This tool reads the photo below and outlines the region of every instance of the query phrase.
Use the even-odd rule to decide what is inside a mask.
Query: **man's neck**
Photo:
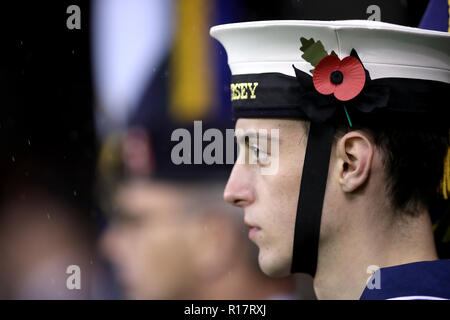
[[[362,225],[360,220],[346,228],[332,241],[320,245],[317,271],[314,281],[314,288],[319,299],[359,299],[375,266],[380,268],[420,261],[433,260],[437,259],[433,238],[431,223],[428,212],[424,211],[414,217],[407,217],[400,219],[382,219],[368,220]],[[383,217],[395,217],[394,211],[391,216],[383,213]]]

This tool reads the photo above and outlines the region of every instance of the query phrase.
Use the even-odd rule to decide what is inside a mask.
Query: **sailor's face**
[[[244,219],[249,229],[249,237],[259,248],[259,263],[263,272],[271,276],[284,276],[290,273],[292,258],[294,231],[297,203],[307,138],[304,125],[300,120],[277,119],[239,119],[236,125],[236,136],[240,151],[224,192],[224,199],[236,206],[244,208]],[[249,131],[258,132],[265,129],[269,135],[278,131],[279,139],[267,138],[267,146],[258,140],[247,139],[241,134]],[[272,170],[264,173],[263,169],[273,165],[273,161],[278,161],[277,170]],[[260,158],[254,164],[248,160],[254,152]]]
[[[194,225],[189,219],[183,219],[183,197],[176,190],[165,184],[138,182],[133,182],[122,186],[116,196],[116,201],[120,211],[117,221],[113,222],[103,235],[102,242],[104,251],[113,264],[122,285],[128,298],[137,299],[173,299],[184,293],[192,285],[190,281],[195,281],[196,271],[191,265],[193,253],[196,249],[195,245],[185,239],[192,239],[190,235]]]

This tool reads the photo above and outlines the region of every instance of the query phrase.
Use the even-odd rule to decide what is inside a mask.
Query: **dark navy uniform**
[[[380,282],[379,289],[366,287],[360,298],[362,300],[379,300],[383,299],[400,300],[433,300],[450,299],[450,259],[446,260],[426,261],[406,264],[383,268],[379,270],[379,278]]]

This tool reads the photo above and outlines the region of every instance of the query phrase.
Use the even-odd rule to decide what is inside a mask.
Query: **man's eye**
[[[258,155],[258,160],[264,163],[264,162],[268,161],[269,157],[269,156],[266,152],[259,150]]]
[[[255,146],[250,145],[248,148],[250,151],[258,157],[259,157],[260,150]]]
[[[269,155],[265,152],[259,149],[258,147],[254,146],[249,146],[249,151],[250,149],[256,156],[257,162],[261,164],[266,164],[269,160]]]

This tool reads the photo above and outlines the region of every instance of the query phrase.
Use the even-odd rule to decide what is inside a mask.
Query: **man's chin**
[[[260,249],[259,257],[258,257],[260,269],[261,269],[263,273],[270,277],[277,278],[285,277],[291,274],[290,269],[291,263],[290,258],[288,262],[286,259],[282,259],[275,257],[268,257],[263,255]]]

